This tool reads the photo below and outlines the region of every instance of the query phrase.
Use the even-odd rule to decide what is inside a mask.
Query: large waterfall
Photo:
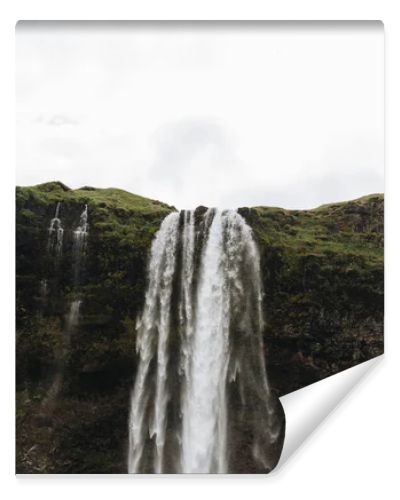
[[[186,472],[190,473],[267,472],[273,468],[279,457],[284,431],[284,420],[278,400],[270,391],[266,374],[262,336],[263,326],[262,301],[263,296],[259,254],[250,229],[241,215],[232,210],[198,210],[169,214],[164,220],[152,244],[144,309],[137,325],[137,349],[139,358],[130,404],[128,472]]]

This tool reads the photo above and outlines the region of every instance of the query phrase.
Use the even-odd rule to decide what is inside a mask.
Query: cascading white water
[[[54,251],[56,259],[60,257],[62,253],[63,236],[64,232],[59,214],[60,210],[61,203],[59,201],[56,206],[54,218],[51,219],[50,224],[48,230],[48,234],[47,251],[50,253]]]
[[[88,232],[88,208],[86,204],[84,209],[80,216],[79,224],[73,232],[73,236],[74,252],[78,254],[84,252],[86,245],[87,238]]]
[[[183,372],[186,382],[189,378],[189,366],[191,354],[191,341],[193,333],[193,317],[194,313],[193,306],[193,289],[194,267],[195,234],[194,215],[194,211],[185,211],[182,232],[182,267],[180,288],[179,313],[179,323],[181,334],[181,351],[182,355],[181,370],[181,375]],[[184,392],[189,388],[185,387]]]
[[[73,260],[73,288],[75,293],[80,284],[81,272],[81,263],[86,251],[88,232],[88,208],[86,204],[84,209],[80,216],[79,224],[73,232],[73,244],[72,248]],[[66,319],[64,335],[66,342],[69,343],[70,336],[74,328],[78,327],[80,316],[80,308],[83,301],[78,298],[71,301],[69,310]]]
[[[249,227],[237,212],[209,209],[203,214],[187,211],[171,214],[165,218],[152,246],[149,267],[149,278],[144,308],[137,327],[137,349],[140,356],[131,402],[128,467],[129,472],[179,472],[198,473],[270,471],[280,453],[279,442],[282,436],[282,416],[277,403],[270,393],[266,375],[262,337],[262,288],[259,255]]]
[[[80,216],[79,224],[73,232],[73,262],[74,284],[75,286],[79,284],[81,267],[81,260],[85,253],[86,249],[88,233],[88,208],[86,204],[84,209]]]
[[[223,224],[222,214],[218,211],[214,216],[201,262],[197,299],[196,315],[191,352],[190,369],[183,416],[183,441],[182,445],[183,459],[183,472],[226,472],[225,446],[226,438],[226,407],[225,384],[228,361],[229,333],[229,296],[226,279]]]
[[[80,309],[82,301],[79,297],[79,288],[81,280],[81,268],[82,258],[85,256],[88,233],[88,209],[86,204],[84,209],[80,216],[79,224],[72,233],[73,237],[72,242],[72,284],[73,300],[70,301],[68,311],[65,316],[65,321],[63,330],[62,343],[58,357],[55,375],[44,399],[42,405],[49,409],[58,396],[63,386],[65,366],[65,360],[67,356],[71,340],[71,336],[79,325],[80,317]],[[63,230],[59,217],[60,203],[58,203],[56,209],[55,216],[50,223],[48,243],[48,251],[52,251],[54,247],[57,260],[61,255],[62,250]],[[42,279],[40,285],[40,293],[42,304],[47,299],[48,291],[48,283],[46,279]]]
[[[162,471],[164,441],[165,437],[165,411],[168,395],[165,388],[167,364],[168,360],[166,346],[169,337],[170,317],[170,308],[172,292],[172,282],[175,266],[179,218],[179,214],[173,213],[165,218],[157,235],[152,245],[149,269],[149,286],[146,294],[144,311],[138,323],[137,332],[137,349],[140,355],[140,360],[131,401],[129,467],[129,472],[137,472],[142,455],[147,434],[156,435],[156,448],[155,469],[158,473]],[[156,386],[153,417],[151,422],[144,422],[148,397],[148,381],[150,362],[155,354],[157,359],[157,367]]]

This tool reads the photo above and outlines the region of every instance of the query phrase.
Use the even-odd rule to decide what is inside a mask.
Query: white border
[[[400,490],[397,478],[399,434],[398,371],[400,334],[396,328],[399,274],[399,204],[397,200],[400,163],[400,92],[400,22],[398,1],[385,0],[336,0],[332,1],[310,0],[282,0],[273,2],[252,0],[203,0],[194,2],[158,0],[135,1],[73,0],[66,1],[42,0],[2,1],[0,8],[0,48],[2,56],[0,83],[1,162],[2,182],[1,200],[2,228],[1,257],[2,311],[0,380],[5,383],[2,393],[1,426],[1,489],[4,498],[59,499],[92,495],[100,500],[114,496],[132,498],[192,499],[218,496],[230,499],[256,498],[287,499],[292,495],[297,499],[397,498]],[[14,26],[18,19],[203,19],[350,20],[382,20],[385,25],[386,55],[386,288],[386,357],[366,382],[361,385],[321,427],[280,473],[271,476],[207,477],[120,477],[116,476],[15,478],[14,473],[14,270],[14,169],[15,162],[14,65]]]

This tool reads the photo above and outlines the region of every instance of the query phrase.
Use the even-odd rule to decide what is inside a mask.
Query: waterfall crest
[[[284,417],[278,401],[269,389],[264,361],[262,300],[263,296],[259,254],[250,228],[236,211],[209,209],[169,214],[164,220],[152,244],[148,273],[148,284],[144,308],[137,325],[137,349],[139,358],[131,401],[128,465],[129,472],[184,472],[188,473],[267,472],[273,468],[279,457],[283,441]]]

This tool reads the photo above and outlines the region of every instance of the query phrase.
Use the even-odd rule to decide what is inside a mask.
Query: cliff
[[[265,341],[270,382],[281,396],[379,355],[383,353],[384,273],[383,253],[384,207],[383,195],[375,194],[351,201],[323,206],[313,210],[296,211],[262,207],[239,210],[253,229],[260,249],[265,293],[264,307],[266,324]]]
[[[95,189],[87,187],[73,191],[56,182],[27,188],[16,188],[16,277],[17,449],[17,472],[109,473],[126,471],[126,442],[129,398],[135,367],[135,318],[142,306],[145,292],[147,255],[152,239],[162,220],[174,208],[116,189]],[[65,330],[68,309],[76,292],[73,269],[72,233],[86,204],[89,212],[89,232],[85,260],[82,266],[79,293],[83,297],[79,328],[67,340]],[[59,215],[64,229],[62,254],[58,259],[47,252],[48,228],[58,202],[62,202]],[[62,387],[56,401],[52,401],[53,386],[62,380]]]
[[[33,187],[17,187],[16,233],[17,415],[17,472],[109,473],[126,471],[126,446],[129,396],[135,370],[135,319],[143,304],[146,282],[146,264],[151,241],[163,218],[175,208],[116,189],[96,189],[88,187],[72,190],[57,181]],[[260,250],[265,292],[265,346],[270,383],[278,395],[282,395],[380,354],[383,350],[383,195],[372,195],[354,201],[324,206],[314,210],[294,211],[266,207],[244,208],[239,210],[253,229]],[[72,235],[85,204],[89,213],[89,236],[78,288],[74,281]],[[48,227],[60,201],[60,218],[64,229],[62,254],[57,259],[47,251]],[[83,298],[79,326],[68,339],[65,334],[66,314],[77,292]],[[50,397],[56,380],[59,386],[57,397]]]

